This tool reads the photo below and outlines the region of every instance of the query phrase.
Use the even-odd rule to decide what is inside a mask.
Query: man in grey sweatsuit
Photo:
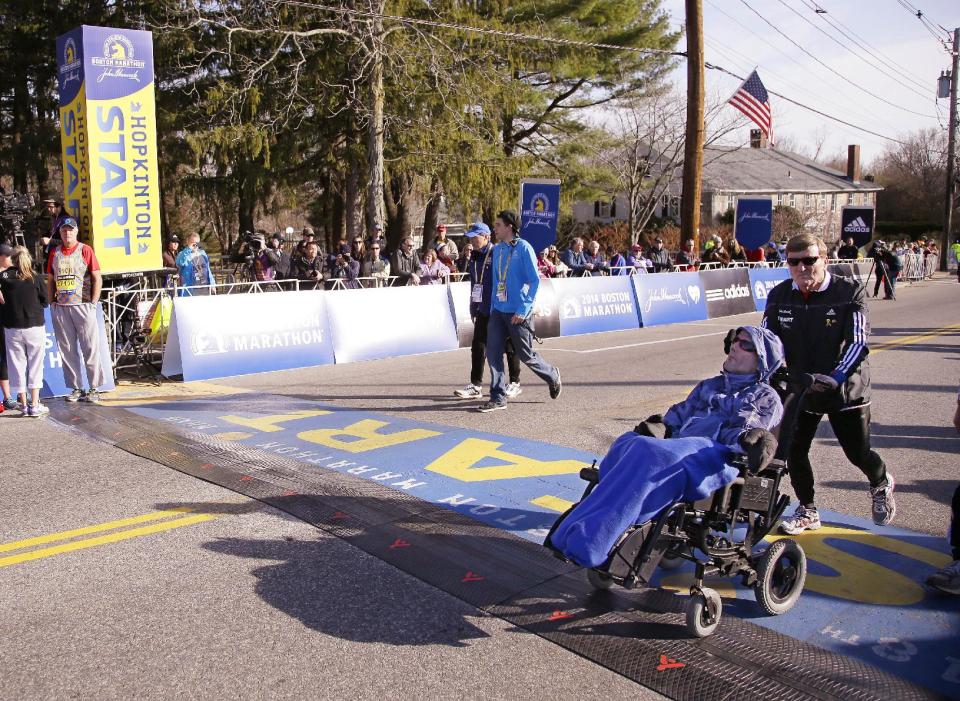
[[[101,362],[96,311],[102,285],[100,267],[92,248],[78,241],[78,225],[74,218],[65,218],[60,227],[62,243],[51,251],[47,265],[48,281],[48,294],[51,304],[52,322],[61,358],[65,383],[73,391],[65,399],[69,402],[85,401],[96,404],[100,401],[98,388],[107,382]],[[86,384],[82,377],[86,369]]]

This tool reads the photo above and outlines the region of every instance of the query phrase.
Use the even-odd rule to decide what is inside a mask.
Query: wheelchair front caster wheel
[[[686,626],[689,632],[696,637],[701,638],[711,635],[716,629],[719,624],[722,613],[722,604],[720,596],[715,590],[704,587],[698,592],[692,593],[686,605]]]
[[[795,606],[803,590],[807,571],[807,561],[804,551],[797,542],[791,539],[783,539],[775,542],[764,552],[757,564],[757,581],[754,586],[754,591],[757,602],[768,615],[779,615],[787,612]]]
[[[602,590],[610,589],[613,585],[613,581],[610,576],[602,573],[594,569],[587,569],[587,577],[589,582],[595,589]]]

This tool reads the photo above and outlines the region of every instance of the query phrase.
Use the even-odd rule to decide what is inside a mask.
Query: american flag
[[[772,144],[773,138],[772,116],[768,93],[758,75],[755,69],[741,85],[728,102],[744,114],[752,121],[765,133]]]

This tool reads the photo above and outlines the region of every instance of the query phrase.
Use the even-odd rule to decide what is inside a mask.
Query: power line
[[[871,115],[861,107],[855,105],[853,109],[839,104],[814,92],[806,87],[790,80],[768,68],[764,68],[764,73],[774,76],[778,81],[789,85],[794,89],[804,93],[821,102],[825,102],[840,110],[857,112],[859,116],[869,119],[877,119],[876,115]],[[736,56],[739,55],[743,61],[748,62],[741,65],[746,65],[750,64],[750,59],[740,52],[727,45],[722,44],[714,38],[705,37],[707,43],[714,49],[723,53],[728,52],[728,60],[733,60],[734,63],[740,63]],[[896,129],[891,123],[885,122],[885,126]]]
[[[655,49],[645,49],[592,42],[582,42],[541,35],[532,35],[460,24],[382,14],[328,6],[296,0],[284,0],[285,4],[338,13],[397,21],[402,23],[423,25],[493,36],[539,42],[643,53],[659,54],[686,57],[686,52]],[[768,93],[797,106],[836,122],[865,133],[902,145],[908,145],[900,140],[860,126],[839,118],[767,88]],[[718,65],[705,62],[705,68],[721,72],[743,81],[743,77]]]
[[[783,0],[778,0],[780,3],[815,29],[845,50],[856,57],[864,63],[919,96],[925,99],[929,99],[930,95],[929,90],[924,93],[920,93],[916,88],[906,84],[896,77],[864,58],[862,55],[855,52],[846,44],[824,30]]]
[[[644,54],[654,54],[686,57],[686,52],[647,48],[643,48],[567,39],[542,35],[536,35],[461,24],[371,12],[346,8],[329,6],[297,0],[282,0],[283,4],[374,19],[391,20],[406,24],[428,26],[469,32],[504,38],[587,48],[609,49]]]
[[[810,70],[809,64],[805,65],[792,55],[788,53],[772,42],[765,36],[752,29],[742,21],[733,16],[711,0],[705,0],[711,7],[726,17],[738,26],[744,29],[778,53],[793,63],[802,70],[806,71]],[[843,96],[843,100],[849,100],[854,107],[841,107],[834,101],[826,100],[841,109],[854,111],[864,115],[862,106],[856,102],[853,98],[847,96],[843,91],[837,90],[836,93]],[[802,89],[809,94],[814,94],[808,89]],[[869,116],[868,119],[876,119],[876,116]],[[774,74],[768,68],[764,70]],[[825,98],[817,96],[821,101]],[[780,77],[785,82],[790,82]],[[888,122],[886,126],[891,126]]]
[[[932,119],[936,119],[934,116],[914,111],[892,102],[862,87],[823,62],[798,43],[783,32],[751,6],[746,0],[740,1],[769,26],[786,39],[805,54],[830,71],[851,85],[867,95],[903,111],[916,115]]]
[[[902,68],[895,63],[887,60],[879,49],[874,49],[867,40],[860,36],[852,29],[838,19],[834,19],[817,4],[806,0],[801,1],[816,13],[818,17],[826,22],[865,51],[889,68],[912,82],[919,87],[924,88],[928,87],[925,79]]]
[[[943,36],[939,36],[937,31],[938,27],[926,17],[922,11],[913,6],[905,0],[897,0],[898,4],[906,10],[910,14],[914,16],[921,21],[921,23],[939,44],[950,53],[951,49],[947,41]],[[943,29],[945,33],[950,34],[947,30]]]

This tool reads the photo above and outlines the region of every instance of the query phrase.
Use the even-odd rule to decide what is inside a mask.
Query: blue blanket
[[[614,443],[600,465],[600,481],[592,493],[572,510],[552,535],[550,543],[573,561],[585,567],[598,567],[606,561],[616,541],[629,526],[649,521],[675,502],[701,500],[734,480],[739,474],[737,469],[726,463],[732,453],[728,447],[707,438],[693,437],[670,439],[654,439],[630,432],[622,435]]]

